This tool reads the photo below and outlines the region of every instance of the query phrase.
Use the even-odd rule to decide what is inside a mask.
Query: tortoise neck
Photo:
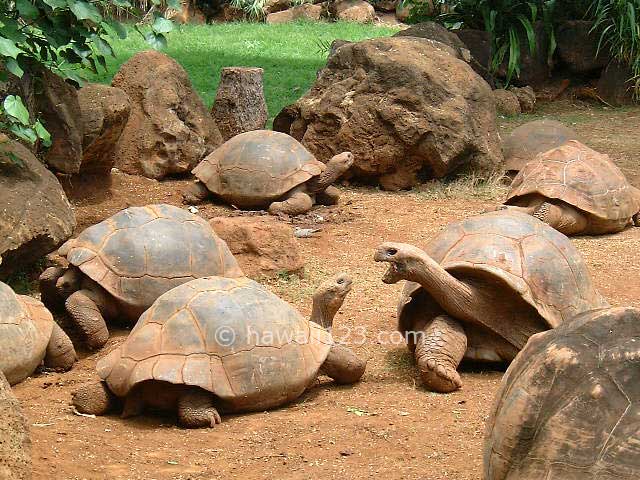
[[[312,311],[310,319],[313,322],[320,325],[326,329],[331,330],[334,318],[342,303],[343,302],[333,302],[328,300],[324,294],[320,293],[315,293],[313,296],[313,302]]]

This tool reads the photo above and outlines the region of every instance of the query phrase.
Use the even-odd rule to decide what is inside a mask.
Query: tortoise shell
[[[324,171],[325,165],[317,160],[307,149],[291,136],[276,131],[258,130],[236,135],[214,151],[199,163],[192,172],[211,192],[221,197],[229,203],[245,208],[264,206],[280,198],[292,189]]]
[[[505,160],[505,170],[517,172],[523,169],[526,164],[532,160],[538,155],[552,149],[560,146],[571,140],[575,140],[580,139],[574,130],[555,120],[536,120],[538,121],[529,122],[516,128],[503,142],[503,152]]]
[[[0,368],[11,385],[17,383],[31,375],[44,359],[53,328],[53,317],[40,301],[28,296],[18,295],[7,285],[0,281]]]
[[[638,420],[640,400],[640,310],[628,307],[617,307],[587,312],[553,330],[532,337],[507,370],[496,396],[487,426],[484,448],[484,480],[528,479],[532,480],[555,479],[571,480],[586,479],[611,480],[640,478],[640,450],[638,446]]]
[[[581,312],[608,305],[595,288],[583,258],[567,237],[532,216],[520,212],[503,210],[477,215],[449,225],[423,249],[447,271],[460,280],[489,281],[494,283],[499,301],[506,301],[508,294],[514,294],[536,310],[549,327],[553,328]],[[435,307],[435,302],[418,283],[406,282],[398,309],[399,329],[402,333],[411,331],[418,312]],[[518,349],[522,348],[531,334],[541,331],[536,326],[524,324],[516,311],[512,325],[507,326],[495,325],[495,331],[502,331],[505,339]]]
[[[540,155],[526,165],[514,179],[506,203],[512,204],[529,195],[537,194],[548,198],[561,200],[600,219],[615,221],[629,219],[640,210],[640,191],[630,185],[621,171],[606,155],[596,152],[577,141],[573,140],[561,146]]]
[[[101,286],[119,301],[135,310],[139,310],[138,315],[147,308],[163,293],[181,284],[196,278],[212,275],[235,277],[244,275],[224,241],[217,236],[211,227],[205,220],[182,209],[169,205],[160,204],[128,208],[97,224],[87,228],[77,237],[61,247],[59,253],[67,257],[68,261]]]
[[[283,404],[297,398],[314,380],[329,351],[332,341],[330,333],[320,326],[303,318],[297,310],[259,284],[245,277],[232,279],[219,277],[209,277],[188,282],[164,294],[142,315],[126,341],[97,364],[98,373],[116,395],[124,396],[136,385],[147,380],[154,380],[200,387],[215,394],[223,403],[228,411],[262,410]]]

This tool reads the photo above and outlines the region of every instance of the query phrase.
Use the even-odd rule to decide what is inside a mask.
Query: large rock
[[[491,38],[489,33],[483,30],[469,29],[465,29],[456,31],[456,36],[465,44],[466,48],[470,51],[472,59],[471,64],[476,72],[482,76],[493,88],[493,76],[489,73],[489,68],[491,57]]]
[[[89,84],[79,90],[78,97],[82,113],[82,119],[84,127],[83,136],[83,158],[80,171],[82,173],[101,175],[109,175],[111,170],[115,163],[115,148],[117,144],[129,117],[131,106],[128,96],[123,90],[105,85],[99,84]]]
[[[20,408],[20,404],[13,394],[9,384],[0,370],[0,480],[28,480],[32,479],[31,456],[31,441],[29,437],[28,426]]]
[[[289,9],[268,14],[266,18],[266,23],[271,24],[277,24],[286,23],[301,19],[308,20],[319,21],[322,17],[324,9],[323,5],[317,4],[310,4],[306,3],[301,5],[295,6]]]
[[[520,105],[520,109],[522,113],[529,113],[534,112],[537,99],[535,91],[529,86],[524,87],[510,87],[509,91],[513,92],[517,98]]]
[[[273,276],[283,272],[301,275],[304,268],[304,264],[297,241],[290,226],[272,217],[252,217],[217,217],[212,219],[210,223],[215,232],[225,241],[244,272],[250,277]]]
[[[629,80],[634,76],[630,68],[617,62],[611,62],[603,72],[597,84],[597,90],[599,95],[607,102],[615,106],[627,105],[634,103],[633,96],[633,83]]]
[[[339,20],[363,23],[371,23],[375,18],[375,10],[371,4],[363,0],[337,0],[329,3],[329,11],[333,17]]]
[[[503,151],[505,159],[505,170],[512,172],[519,172],[528,162],[532,160],[539,154],[558,147],[570,140],[580,140],[577,134],[574,130],[555,120],[539,120],[526,123],[514,129],[512,133],[504,139],[503,146]]]
[[[415,8],[419,12],[421,16],[430,16],[434,11],[434,0],[415,0],[413,1],[399,0],[396,5],[396,9],[395,14],[397,19],[401,22],[406,22],[411,17],[412,11]]]
[[[374,0],[371,2],[376,11],[387,12],[395,12],[398,4],[398,0]]]
[[[211,112],[219,129],[224,141],[229,139],[238,134],[250,131],[264,129],[267,119],[267,107],[264,95],[263,82],[263,68],[237,67],[226,67],[221,70],[221,77],[216,96]]]
[[[19,267],[31,264],[41,257],[53,251],[71,236],[75,225],[75,216],[60,184],[55,176],[27,149],[21,144],[8,139],[5,135],[0,134],[0,255],[3,259],[0,269],[0,275],[9,273]]]
[[[467,63],[434,46],[430,41],[413,37],[391,37],[343,45],[331,56],[310,91],[293,105],[284,109],[274,122],[278,129],[297,138],[320,160],[325,161],[341,151],[351,151],[356,159],[351,173],[362,180],[379,182],[387,190],[410,188],[424,178],[442,177],[464,165],[474,169],[490,169],[500,165],[502,158],[496,124],[496,114],[490,87],[473,70]]]
[[[117,167],[124,172],[159,179],[169,175],[189,172],[201,159],[222,143],[222,138],[214,121],[207,111],[201,99],[194,89],[185,70],[171,58],[157,51],[145,51],[135,55],[123,65],[113,79],[112,86],[122,89],[129,96],[131,103],[131,113],[115,152]]]
[[[68,84],[61,78],[44,68],[42,73],[40,86],[36,94],[36,101],[40,114],[41,120],[51,135],[52,144],[46,152],[45,157],[46,163],[59,172],[70,174],[79,173],[82,161],[82,137],[83,133],[82,116],[77,91],[74,87]]]
[[[435,22],[429,21],[415,24],[406,29],[401,30],[393,35],[394,37],[401,36],[408,36],[417,37],[434,40],[459,50],[467,48],[463,41],[454,33],[448,30],[443,26]]]
[[[610,59],[606,44],[598,53],[599,33],[592,33],[593,22],[580,20],[564,21],[556,27],[555,34],[557,42],[557,55],[560,61],[574,73],[588,73],[594,71],[601,70],[609,63]]]

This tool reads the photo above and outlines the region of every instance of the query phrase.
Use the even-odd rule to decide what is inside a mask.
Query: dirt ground
[[[358,354],[368,358],[368,369],[360,384],[339,388],[323,377],[293,405],[268,412],[224,417],[222,424],[213,429],[185,430],[175,427],[175,418],[152,416],[123,420],[114,415],[89,419],[73,414],[69,405],[71,392],[84,382],[95,378],[94,369],[97,359],[126,339],[127,331],[115,331],[107,346],[99,353],[80,352],[81,360],[70,373],[41,373],[14,387],[30,421],[35,479],[207,479],[230,478],[355,479],[376,477],[394,479],[481,479],[482,445],[485,420],[502,372],[467,368],[463,372],[464,389],[449,395],[433,394],[422,388],[412,360],[402,345],[380,341],[379,332],[394,332],[395,308],[401,285],[387,286],[380,279],[385,267],[372,262],[373,249],[382,241],[395,240],[421,245],[450,222],[478,213],[495,202],[491,194],[470,196],[465,191],[445,190],[432,186],[410,192],[387,193],[372,189],[346,187],[340,208],[319,208],[313,211],[325,218],[319,236],[298,241],[307,259],[305,278],[284,277],[267,282],[272,288],[306,314],[310,311],[310,292],[324,277],[338,271],[348,271],[356,283],[334,325],[339,333],[366,337],[364,344],[354,347]],[[565,101],[543,107],[536,117],[547,116],[571,123],[595,149],[609,153],[639,188],[640,109],[611,110]],[[640,243],[640,228],[631,228],[617,235],[575,239],[576,246],[584,254],[598,287],[612,304],[640,306],[640,265],[637,260]],[[159,202],[180,204],[180,192],[187,180],[158,182],[115,174],[111,194],[105,195],[69,183],[81,230],[127,206]],[[220,205],[206,204],[199,211],[204,218],[234,213]],[[534,116],[501,120],[501,134]]]

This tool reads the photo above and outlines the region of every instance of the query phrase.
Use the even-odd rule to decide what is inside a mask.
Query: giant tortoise
[[[204,199],[211,192],[220,197],[225,201],[240,208],[267,208],[270,214],[297,215],[310,210],[314,203],[332,205],[338,202],[340,191],[331,184],[350,168],[354,159],[350,152],[345,152],[331,158],[326,165],[319,161],[302,145],[292,137],[283,133],[264,130],[258,130],[239,134],[227,141],[198,164],[192,172],[199,180],[184,193],[185,202],[196,203]]]
[[[10,384],[15,384],[30,376],[43,361],[46,367],[58,370],[67,370],[72,367],[76,359],[76,354],[72,342],[54,320],[51,314],[42,303],[31,297],[17,294],[7,285],[0,281],[0,369]]]
[[[261,285],[247,278],[207,277],[186,283],[164,294],[144,313],[126,341],[98,362],[97,370],[102,382],[86,385],[74,394],[74,406],[83,413],[104,414],[124,398],[123,417],[139,414],[146,407],[173,411],[177,410],[179,423],[186,427],[212,427],[221,421],[219,412],[241,412],[270,409],[294,400],[313,382],[320,371],[340,383],[356,382],[364,372],[366,364],[345,346],[334,343],[328,329],[351,287],[351,279],[342,273],[321,285],[313,297],[312,322],[303,318],[297,310]]]
[[[87,228],[77,238],[67,241],[57,252],[68,260],[69,267],[51,267],[41,275],[40,284],[43,301],[54,309],[63,299],[66,310],[86,338],[89,348],[98,348],[105,344],[109,335],[105,318],[123,320],[132,324],[160,295],[177,286],[193,279],[211,275],[234,277],[242,276],[242,272],[224,241],[218,237],[205,220],[182,209],[170,205],[161,204],[142,207],[130,207],[97,224]]]
[[[463,357],[474,361],[509,362],[522,349],[531,335],[555,327],[579,313],[608,305],[593,285],[584,260],[567,237],[531,216],[515,211],[498,211],[476,216],[451,224],[428,243],[424,250],[404,243],[384,243],[377,248],[374,260],[391,264],[383,278],[385,284],[407,279],[398,307],[398,328],[406,337],[410,350],[414,351],[421,374],[428,388],[441,392],[449,392],[461,388],[461,379],[456,370]]]
[[[585,312],[554,330],[534,335],[512,363],[504,376],[496,396],[487,426],[484,448],[484,480],[635,480],[640,478],[640,448],[638,444],[640,405],[640,310],[627,306]]]
[[[572,139],[561,146],[541,154],[534,160],[526,164],[514,180],[505,203],[507,209],[519,209],[534,216],[567,235],[580,234],[600,234],[620,231],[632,223],[640,226],[640,191],[629,183],[621,171],[606,155],[599,153]]]

